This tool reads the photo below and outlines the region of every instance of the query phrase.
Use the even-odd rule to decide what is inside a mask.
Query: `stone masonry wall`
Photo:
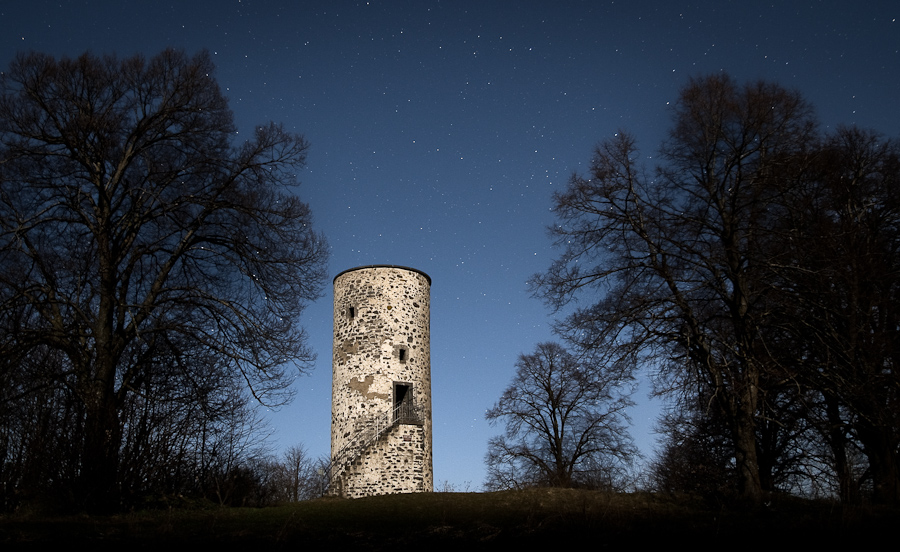
[[[393,408],[398,387],[408,389],[421,415],[421,423],[402,423],[394,427],[363,452],[346,470],[333,475],[332,492],[351,497],[391,493],[431,491],[433,487],[432,460],[430,352],[430,280],[424,273],[404,267],[374,266],[354,269],[339,274],[334,280],[334,321],[331,448],[334,459],[343,448],[352,446],[353,438],[369,421]]]
[[[432,482],[425,469],[425,436],[423,427],[409,424],[397,425],[373,447],[352,464],[344,474],[342,479],[341,496],[352,498],[375,495],[432,491]]]

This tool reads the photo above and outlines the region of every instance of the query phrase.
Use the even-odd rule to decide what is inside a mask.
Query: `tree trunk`
[[[873,481],[873,499],[876,504],[895,505],[900,504],[900,478],[898,472],[896,449],[890,434],[890,429],[874,428],[870,427],[859,430],[859,437],[869,463],[869,468]]]
[[[747,413],[747,407],[743,405],[738,409],[738,416],[732,421],[734,446],[739,488],[738,489],[740,499],[751,505],[759,505],[762,501],[763,495],[757,456],[757,448],[755,426],[752,414]]]
[[[858,486],[853,476],[849,459],[847,455],[847,442],[846,433],[837,400],[831,396],[825,396],[827,429],[823,433],[832,453],[833,467],[838,482],[839,498],[841,503],[847,505],[856,503],[858,498]]]
[[[115,401],[112,390],[101,389],[105,385],[99,382],[91,382],[91,398],[86,407],[84,451],[79,489],[79,495],[82,507],[91,512],[110,512],[117,508],[118,502],[117,481],[121,433]]]

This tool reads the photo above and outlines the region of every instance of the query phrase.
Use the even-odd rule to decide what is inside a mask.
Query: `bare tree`
[[[589,298],[590,306],[580,308],[559,326],[564,335],[588,349],[606,349],[654,363],[674,381],[700,382],[716,400],[733,442],[740,496],[752,502],[761,501],[762,491],[757,454],[756,423],[764,375],[773,365],[761,328],[765,327],[771,290],[767,277],[772,265],[772,219],[778,216],[777,201],[803,169],[804,153],[815,140],[815,126],[810,107],[799,95],[772,84],[754,83],[740,87],[725,75],[716,75],[692,81],[682,92],[675,110],[673,128],[661,151],[664,162],[651,176],[643,171],[633,137],[623,133],[597,147],[589,177],[573,176],[567,190],[554,198],[560,223],[553,229],[564,252],[546,273],[535,277],[536,292],[557,309],[576,297]]]
[[[733,445],[730,440],[729,433],[716,408],[707,409],[705,403],[691,408],[680,404],[664,413],[659,422],[658,431],[662,437],[660,450],[649,466],[651,485],[657,491],[695,495],[711,500],[727,498],[733,491],[735,481]],[[692,397],[695,401],[701,397]]]
[[[900,376],[896,367],[900,352],[900,183],[900,144],[872,132],[854,128],[841,128],[825,138],[804,186],[793,189],[788,199],[783,247],[790,262],[781,263],[777,272],[785,318],[784,326],[790,329],[798,350],[799,378],[803,385],[820,393],[819,422],[824,441],[833,449],[833,460],[841,478],[841,497],[848,501],[856,495],[849,440],[857,441],[867,458],[876,502],[900,504]]]
[[[324,466],[322,460],[311,457],[303,445],[296,445],[284,450],[280,462],[275,463],[277,495],[280,500],[288,502],[296,502],[304,500],[308,500],[322,496],[324,489]]]
[[[308,142],[274,124],[258,127],[252,139],[235,148],[232,115],[212,76],[213,67],[207,52],[191,57],[171,49],[147,60],[140,56],[123,59],[86,54],[76,59],[57,59],[38,53],[18,55],[0,80],[0,310],[2,355],[17,359],[42,346],[64,355],[55,377],[58,384],[71,390],[84,409],[84,440],[79,492],[87,504],[110,506],[116,485],[123,428],[119,415],[125,402],[152,380],[163,357],[184,385],[192,386],[196,367],[212,367],[238,375],[255,398],[270,403],[282,402],[293,376],[286,368],[312,358],[297,322],[306,303],[320,295],[327,253],[323,238],[312,230],[309,208],[294,195],[295,171],[304,164]]]
[[[506,428],[503,434],[490,440],[487,457],[488,473],[487,487],[492,489],[539,485],[566,487],[581,485],[611,485],[616,481],[623,464],[628,464],[637,454],[628,434],[626,409],[630,406],[631,377],[628,372],[614,366],[594,365],[587,359],[574,356],[557,343],[540,343],[532,354],[520,356],[516,364],[516,374],[510,386],[505,390],[497,404],[486,413],[486,419],[493,423],[502,422]]]

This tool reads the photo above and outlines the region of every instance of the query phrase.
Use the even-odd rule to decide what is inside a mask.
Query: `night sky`
[[[311,205],[318,228],[331,245],[330,274],[366,264],[395,264],[417,268],[432,276],[432,359],[435,485],[439,489],[446,480],[459,490],[479,490],[485,475],[483,459],[488,438],[501,430],[484,422],[484,411],[493,405],[511,379],[517,356],[552,338],[553,313],[527,292],[528,277],[547,268],[556,254],[545,228],[554,221],[550,195],[563,188],[572,173],[585,171],[595,144],[622,129],[634,133],[650,165],[670,123],[670,104],[690,77],[725,71],[739,81],[766,79],[799,91],[815,106],[824,130],[849,123],[900,137],[900,4],[895,1],[728,2],[624,1],[571,2],[337,1],[186,1],[168,5],[160,1],[26,1],[0,7],[0,66],[5,68],[17,52],[34,50],[71,58],[85,52],[152,56],[167,47],[211,52],[218,82],[230,101],[241,136],[270,119],[304,135],[312,145],[298,194]],[[312,375],[297,378],[295,402],[277,411],[266,411],[275,450],[302,443],[314,457],[329,452],[332,306],[330,277],[325,296],[309,308],[303,321],[318,359]],[[647,401],[648,383],[638,393],[632,433],[638,445],[650,457],[657,437],[652,431],[660,404]]]

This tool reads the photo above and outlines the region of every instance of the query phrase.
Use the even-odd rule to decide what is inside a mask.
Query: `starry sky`
[[[17,52],[33,50],[70,58],[85,52],[152,56],[167,47],[210,52],[217,67],[216,77],[233,110],[240,134],[249,135],[255,125],[274,120],[307,137],[312,146],[297,194],[311,206],[317,226],[331,246],[330,276],[359,265],[394,264],[417,268],[432,276],[432,359],[435,486],[477,491],[485,480],[484,455],[488,439],[502,429],[487,425],[483,416],[510,382],[518,354],[530,353],[538,342],[552,339],[553,314],[527,291],[528,277],[547,268],[556,254],[545,228],[554,222],[551,194],[564,188],[572,173],[586,171],[594,145],[623,129],[635,134],[649,166],[669,125],[672,104],[689,78],[724,70],[739,81],[767,79],[801,92],[815,106],[823,129],[850,123],[900,137],[900,5],[895,1],[558,1],[479,1],[419,0],[381,1],[198,0],[167,3],[163,0],[29,0],[0,6],[0,67],[5,67]],[[318,357],[313,374],[296,379],[296,399],[288,407],[265,411],[275,451],[302,443],[314,457],[329,453],[332,316],[331,280],[323,298],[309,307],[303,321]],[[654,423],[660,404],[647,398],[650,386],[643,380],[632,415],[634,439],[649,458],[655,445]]]

